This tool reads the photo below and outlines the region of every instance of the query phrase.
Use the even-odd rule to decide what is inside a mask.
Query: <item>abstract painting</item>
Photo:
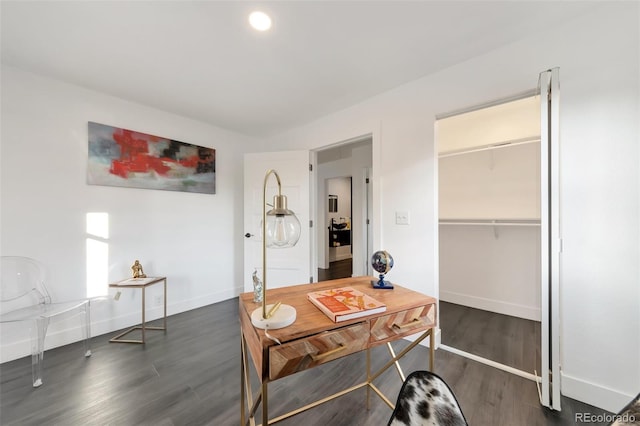
[[[203,147],[170,139],[125,129],[89,122],[88,127],[88,137],[89,141],[87,179],[88,184],[178,191],[214,194],[216,185],[215,149]]]

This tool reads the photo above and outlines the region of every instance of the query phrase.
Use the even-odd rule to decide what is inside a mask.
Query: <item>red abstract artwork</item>
[[[87,179],[89,184],[206,193],[215,194],[215,149],[203,147],[130,130],[89,122],[89,159]]]

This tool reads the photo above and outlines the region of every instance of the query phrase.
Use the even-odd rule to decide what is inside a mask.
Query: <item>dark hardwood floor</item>
[[[440,301],[440,323],[442,344],[467,352],[531,373],[541,371],[540,344],[541,339],[539,322],[509,316],[451,303]]]
[[[352,258],[341,260],[340,261],[330,262],[329,269],[324,269],[318,268],[318,281],[323,281],[335,279],[351,277],[352,275]]]
[[[35,390],[31,385],[31,364],[29,356],[0,365],[0,424],[5,425],[224,425],[239,425],[240,351],[238,300],[233,299],[169,317],[167,334],[150,331],[146,346],[108,343],[114,333],[92,338],[93,354],[89,359],[82,356],[82,346],[79,342],[45,352],[44,384]],[[563,397],[563,412],[553,412],[539,406],[537,391],[533,382],[444,351],[436,351],[435,370],[453,389],[471,426],[574,425],[574,412],[600,414],[604,411]],[[269,384],[269,405],[274,416],[364,380],[365,355],[361,352]],[[372,393],[370,411],[365,408],[365,390],[359,390],[279,423],[283,425],[386,425],[392,411]],[[417,347],[400,362],[406,373],[428,367],[428,349]],[[394,402],[401,386],[396,370],[390,369],[374,382]],[[383,365],[388,358],[386,346],[371,350],[373,368]],[[396,353],[408,343],[401,341],[394,344]],[[255,389],[258,384],[254,374],[252,382]]]

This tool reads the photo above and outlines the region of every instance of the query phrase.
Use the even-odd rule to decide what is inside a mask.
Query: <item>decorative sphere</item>
[[[391,255],[386,251],[377,251],[372,255],[371,259],[371,263],[374,270],[381,274],[385,274],[390,271],[394,264],[394,261]]]

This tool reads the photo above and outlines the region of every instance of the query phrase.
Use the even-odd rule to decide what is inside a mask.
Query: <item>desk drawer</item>
[[[371,320],[370,329],[371,327],[370,340],[372,344],[381,343],[389,340],[389,339],[413,334],[436,325],[436,304],[432,304],[419,307],[380,317]]]
[[[324,363],[367,348],[369,336],[369,323],[365,322],[332,331],[325,332],[281,345],[277,345],[270,348],[269,377],[271,381]]]

